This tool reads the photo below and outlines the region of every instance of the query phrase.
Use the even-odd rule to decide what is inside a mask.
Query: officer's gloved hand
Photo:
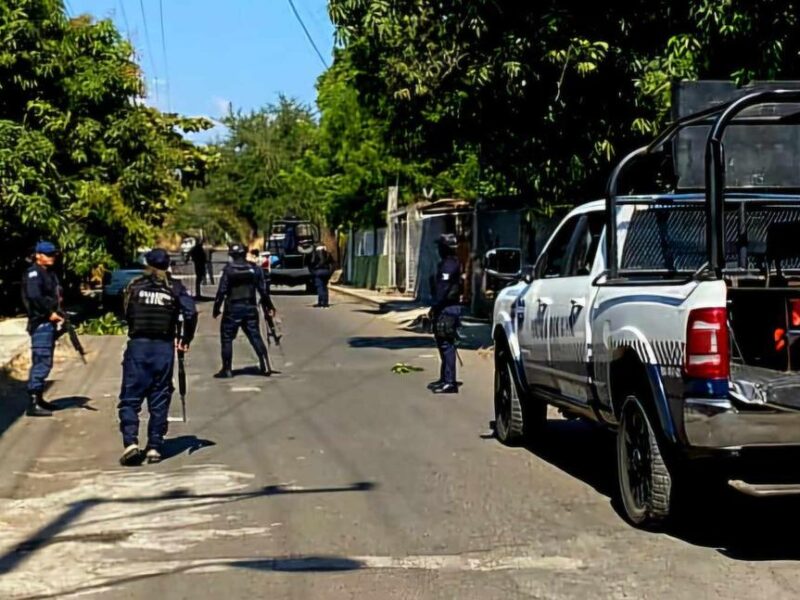
[[[212,311],[212,317],[215,319],[219,317],[220,313],[220,311],[218,307],[214,307]]]

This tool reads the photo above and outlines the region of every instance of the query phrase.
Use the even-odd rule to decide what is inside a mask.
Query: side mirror
[[[483,270],[488,274],[493,276],[497,275],[497,269],[496,250],[492,249],[487,251],[484,255],[483,260]]]
[[[527,284],[531,284],[535,278],[535,265],[526,265],[521,269],[520,274],[520,279]]]

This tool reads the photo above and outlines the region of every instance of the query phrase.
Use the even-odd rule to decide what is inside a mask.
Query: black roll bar
[[[717,277],[721,277],[725,264],[724,205],[725,177],[724,146],[722,140],[725,130],[740,113],[751,106],[770,103],[800,103],[800,90],[779,89],[753,92],[736,100],[703,110],[675,121],[648,145],[638,148],[623,158],[612,171],[606,186],[606,250],[609,279],[616,279],[619,274],[618,247],[616,215],[619,180],[624,170],[641,157],[655,153],[674,138],[682,129],[693,126],[707,124],[711,126],[706,146],[705,163],[706,239],[708,262]],[[736,125],[771,125],[789,122],[796,123],[798,114],[794,113],[787,116],[747,117],[736,121]]]
[[[715,121],[709,133],[706,149],[706,207],[707,213],[706,234],[709,263],[719,278],[725,266],[724,203],[725,178],[724,146],[722,141],[725,130],[739,113],[752,106],[768,103],[790,103],[800,101],[800,90],[769,90],[752,93],[730,103]]]

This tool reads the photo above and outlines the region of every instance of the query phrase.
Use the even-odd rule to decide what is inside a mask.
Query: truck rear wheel
[[[623,405],[617,437],[617,451],[618,477],[621,499],[626,516],[634,525],[644,528],[656,528],[670,515],[671,506],[672,478],[662,454],[650,419],[640,400],[634,395],[629,395]]]
[[[546,403],[530,396],[525,396],[522,385],[518,380],[513,364],[513,359],[505,343],[497,342],[495,349],[494,401],[495,413],[495,435],[501,443],[508,445],[516,445],[523,442],[532,443],[540,438],[546,423]]]

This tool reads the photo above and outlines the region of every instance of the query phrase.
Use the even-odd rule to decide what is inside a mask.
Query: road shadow
[[[265,377],[261,373],[261,369],[257,368],[259,367],[254,365],[247,367],[241,367],[237,369],[233,369],[231,372],[235,378],[242,375],[253,377]]]
[[[676,483],[676,514],[660,529],[660,534],[671,536],[697,546],[712,548],[730,559],[747,561],[768,560],[800,560],[800,521],[796,518],[800,507],[800,496],[777,498],[755,498],[739,493],[726,485],[727,478],[720,463],[703,464]],[[608,498],[620,518],[625,520],[618,492],[615,433],[582,420],[549,420],[544,435],[538,444],[525,447],[531,453],[573,477],[579,479]],[[785,466],[797,473],[797,462]],[[483,439],[494,436],[482,434]]]
[[[353,337],[348,340],[348,344],[354,348],[378,348],[390,350],[416,349],[425,348],[435,348],[436,344],[432,336],[393,336],[389,337]]]
[[[161,451],[162,460],[168,460],[188,451],[189,456],[190,455],[204,448],[217,445],[213,441],[199,438],[193,435],[186,435],[173,438],[168,438],[164,440]]]
[[[18,419],[23,415],[27,407],[28,402],[28,398],[25,381],[17,380],[4,373],[0,373],[0,436],[2,436],[11,426]]]
[[[49,401],[54,407],[55,411],[59,411],[73,409],[81,409],[95,412],[99,410],[90,404],[91,398],[80,396],[70,396]]]
[[[307,291],[304,287],[293,288],[289,288],[272,286],[270,289],[270,294],[278,296],[316,296],[316,292]]]
[[[116,578],[112,580],[60,590],[56,593],[34,596],[38,600],[69,595],[88,594],[97,591],[118,588],[124,585],[167,575],[173,575],[211,568],[216,570],[225,569],[245,569],[263,572],[298,573],[328,573],[353,571],[367,568],[366,564],[359,560],[343,556],[306,555],[302,556],[272,557],[240,559],[221,559],[199,560],[192,564],[180,566],[132,576]]]

